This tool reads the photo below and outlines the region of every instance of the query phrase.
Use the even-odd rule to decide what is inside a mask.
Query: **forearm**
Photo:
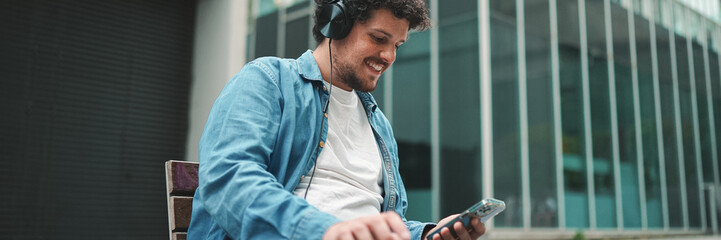
[[[198,190],[204,207],[216,223],[223,228],[225,232],[235,239],[263,238],[268,239],[320,239],[327,228],[339,221],[335,217],[317,210],[302,199],[296,197],[286,190],[268,173],[258,165],[254,163],[238,163],[234,166],[229,167],[224,164],[214,164],[217,166],[207,166],[207,170],[201,172],[201,184]]]

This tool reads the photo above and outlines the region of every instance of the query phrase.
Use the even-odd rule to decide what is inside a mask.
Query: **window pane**
[[[409,206],[406,217],[418,221],[432,221],[431,210],[431,177],[430,164],[431,152],[430,121],[431,117],[430,110],[430,31],[416,32],[409,35],[409,41],[398,49],[393,71],[393,127],[399,151],[399,169],[408,193]]]
[[[721,88],[720,84],[719,84],[721,80],[720,75],[719,54],[714,49],[709,48],[708,53],[709,57],[709,62],[710,78],[712,90],[713,101],[714,121],[716,134],[716,146],[717,150],[721,149]]]
[[[664,147],[667,190],[668,203],[669,221],[671,227],[683,227],[683,222],[680,186],[680,180],[677,141],[675,113],[675,104],[673,98],[673,88],[671,54],[669,35],[669,30],[662,26],[657,24],[656,29],[657,48],[658,58],[659,84],[661,99],[661,121],[663,132],[663,139]]]
[[[308,49],[309,43],[310,25],[310,16],[305,16],[289,22],[288,22],[286,26],[285,49],[285,57],[292,58],[297,58]]]
[[[587,184],[586,177],[587,168],[585,160],[584,137],[583,102],[580,49],[578,5],[577,0],[559,0],[557,3],[558,23],[564,27],[558,27],[560,71],[562,132],[564,181],[566,217],[566,226],[570,228],[579,227],[589,227]]]
[[[556,167],[554,151],[554,136],[553,101],[551,83],[550,29],[549,6],[548,0],[526,0],[524,5],[525,13],[527,84],[527,92],[529,143],[530,185],[531,195],[531,227],[558,227],[556,180]]]
[[[700,160],[702,165],[704,160],[711,158],[709,138],[708,133],[709,129],[708,124],[708,115],[706,97],[705,74],[705,70],[702,47],[698,42],[697,44],[695,37],[691,39],[691,54],[689,62],[693,64],[689,66],[691,74],[694,75],[693,79],[689,78],[690,83],[694,83],[695,91],[696,99],[690,98],[693,105],[695,100],[697,115],[697,121],[691,124],[697,124],[698,133],[692,131],[694,139],[692,146],[696,147],[697,143],[699,152],[694,148],[694,159],[686,159],[687,167],[687,173],[689,194],[695,194],[689,197],[689,213],[690,227],[701,227],[701,211],[700,207],[703,200],[700,195],[701,187],[704,178],[703,173],[697,164]],[[693,121],[693,115],[691,115]]]
[[[641,123],[642,146],[644,169],[644,178],[646,193],[647,222],[649,228],[663,228],[661,191],[659,161],[657,128],[654,89],[654,84],[651,54],[651,41],[656,41],[650,35],[649,22],[643,17],[635,15],[636,44],[638,64],[638,74]]]
[[[689,68],[688,50],[685,37],[676,35],[676,52],[678,76],[679,97],[682,137],[685,177],[686,193],[682,193],[687,197],[689,222],[690,226],[700,226],[698,184],[697,178],[695,144],[694,140],[692,103],[690,71],[694,70]]]
[[[441,15],[438,22],[440,56],[439,61],[440,132],[441,182],[440,194],[441,198],[440,208],[441,216],[445,216],[462,211],[482,198],[482,188],[480,130],[480,104],[478,30],[476,8],[476,1],[458,0],[453,1],[439,1],[440,12],[450,11],[458,14],[448,15]],[[500,218],[496,218],[497,224]]]
[[[613,38],[615,85],[618,128],[617,132],[619,145],[620,179],[622,200],[623,224],[624,228],[641,228],[640,200],[638,178],[638,162],[637,155],[634,97],[633,87],[631,57],[630,46],[628,13],[626,9],[619,5],[611,4],[611,11]]]
[[[491,8],[491,64],[493,117],[494,189],[494,195],[506,202],[508,209],[513,209],[502,216],[503,221],[495,221],[496,226],[522,226],[523,208],[521,192],[519,132],[519,120],[517,42],[517,27],[515,15],[511,16],[505,14],[509,12],[515,12],[515,1],[493,0],[490,4],[492,8],[502,6],[508,9]]]
[[[278,40],[277,32],[278,18],[278,13],[279,12],[275,11],[258,18],[257,17],[255,32],[256,30],[255,49],[255,54],[254,58],[265,56],[277,56],[277,48],[276,43]]]
[[[703,47],[698,42],[694,41],[692,45],[694,61],[694,71],[696,88],[698,116],[699,132],[702,166],[703,182],[713,183],[714,181],[712,161],[711,150],[711,137],[709,121],[709,115],[707,98],[706,75],[706,67],[704,59],[704,54]]]
[[[438,1],[438,8],[439,24],[442,25],[448,24],[448,23],[461,16],[465,16],[470,17],[470,16],[477,17],[477,0],[444,0],[442,1]]]
[[[591,113],[593,167],[596,213],[596,223],[598,228],[607,228],[616,227],[616,213],[613,162],[613,152],[611,143],[611,123],[609,90],[608,60],[606,56],[605,15],[603,0],[588,0],[586,4],[586,8],[588,44],[588,60]]]

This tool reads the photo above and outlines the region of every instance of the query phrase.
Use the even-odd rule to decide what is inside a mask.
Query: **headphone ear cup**
[[[334,1],[334,2],[323,4],[320,8],[319,14],[317,18],[319,30],[324,37],[334,39],[336,40],[344,38],[349,32],[351,27],[351,24],[346,13],[346,8],[342,1]]]

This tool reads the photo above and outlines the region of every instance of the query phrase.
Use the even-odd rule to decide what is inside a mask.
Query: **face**
[[[354,89],[358,91],[371,92],[376,88],[380,76],[395,60],[397,48],[406,41],[409,27],[409,22],[405,19],[396,18],[388,9],[380,9],[371,12],[371,17],[363,22],[356,22],[348,35],[344,39],[332,41],[333,68],[334,74],[339,81],[339,87],[349,90]]]

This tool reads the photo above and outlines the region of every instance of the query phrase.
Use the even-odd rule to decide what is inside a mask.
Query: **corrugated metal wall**
[[[164,239],[168,235],[163,166],[164,160],[184,158],[186,140],[192,45],[196,3],[192,0],[100,1],[57,0],[53,1],[28,1],[2,0],[0,4],[0,190],[0,239]]]

